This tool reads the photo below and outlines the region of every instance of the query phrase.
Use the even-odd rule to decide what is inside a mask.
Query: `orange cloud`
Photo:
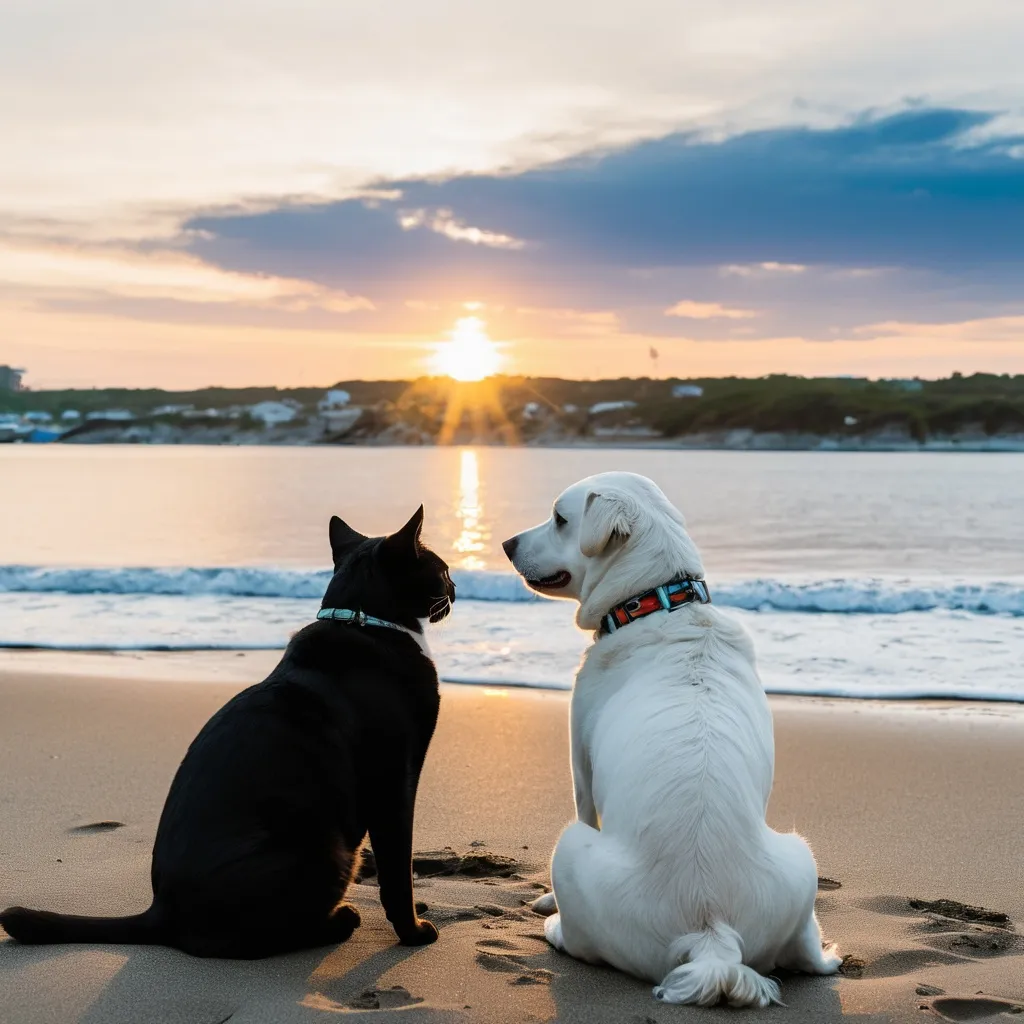
[[[375,308],[370,300],[305,280],[222,270],[186,254],[164,251],[148,255],[128,249],[30,244],[0,243],[0,288],[15,289],[23,299],[63,296],[168,299],[182,302],[227,304],[296,311],[318,309],[342,313]]]
[[[682,300],[664,311],[664,315],[669,316],[697,320],[720,319],[749,319],[758,315],[756,311],[729,307],[724,306],[716,302],[705,302]]]

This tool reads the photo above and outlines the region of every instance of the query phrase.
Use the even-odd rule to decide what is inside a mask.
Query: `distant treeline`
[[[191,406],[197,409],[225,409],[241,406],[249,406],[265,401],[293,400],[312,410],[328,389],[323,387],[289,388],[263,387],[233,388],[212,387],[191,391],[171,391],[160,389],[99,388],[91,389],[0,391],[0,412],[22,413],[32,411],[47,412],[54,416],[72,409],[84,414],[114,409],[125,409],[139,416],[144,416],[161,407],[170,405]],[[408,383],[387,381],[383,382],[356,382],[336,385],[351,392],[355,403],[371,403],[384,399],[392,399],[408,387]]]
[[[761,378],[623,379],[578,382],[553,378],[500,377],[476,384],[458,385],[444,378],[413,381],[348,381],[330,385],[349,392],[354,405],[387,409],[389,418],[417,420],[431,435],[453,390],[461,389],[471,406],[477,393],[491,404],[497,403],[512,422],[522,424],[526,407],[534,403],[536,430],[545,421],[557,421],[571,433],[585,433],[594,425],[587,411],[597,403],[628,402],[636,404],[611,416],[620,425],[646,428],[664,437],[742,429],[764,432],[794,432],[827,436],[861,434],[897,429],[918,440],[970,429],[992,434],[1024,432],[1024,375],[956,374],[947,379],[871,381],[857,378],[808,378],[780,375]],[[312,413],[327,388],[266,388],[212,388],[186,392],[156,390],[104,389],[0,393],[0,412],[44,411],[56,416],[71,408],[83,414],[112,409],[126,409],[143,418],[161,406],[190,405],[198,409],[225,409],[270,400],[293,400]],[[682,383],[702,387],[702,397],[673,397],[673,389]]]

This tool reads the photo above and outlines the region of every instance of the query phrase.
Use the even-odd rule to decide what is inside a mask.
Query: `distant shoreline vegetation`
[[[408,381],[347,381],[325,388],[210,388],[185,393],[151,389],[103,389],[43,391],[0,391],[0,440],[53,441],[72,443],[259,444],[508,444],[557,445],[618,444],[739,448],[1024,448],[1024,375],[956,375],[942,380],[791,377],[782,375],[759,378],[630,379],[574,381],[551,378],[494,377],[470,384],[437,377]]]

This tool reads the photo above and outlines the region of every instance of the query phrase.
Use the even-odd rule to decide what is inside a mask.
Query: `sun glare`
[[[494,374],[500,365],[501,359],[497,346],[487,335],[485,322],[477,316],[468,316],[457,320],[449,340],[439,344],[432,360],[432,369],[459,381],[478,381]]]

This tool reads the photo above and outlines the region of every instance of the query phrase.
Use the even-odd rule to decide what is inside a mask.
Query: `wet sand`
[[[447,687],[425,773],[417,812],[418,896],[442,932],[438,944],[412,951],[398,946],[379,906],[372,876],[351,891],[364,923],[346,945],[258,962],[201,961],[169,949],[132,947],[24,947],[0,941],[0,1020],[5,1024],[233,1024],[328,1020],[354,1012],[385,1023],[561,1021],[582,1024],[646,1024],[705,1020],[719,1011],[664,1006],[652,998],[649,984],[554,953],[542,941],[542,920],[524,905],[548,883],[547,860],[559,831],[573,815],[567,756],[567,694]],[[775,827],[804,833],[815,849],[823,881],[818,904],[823,930],[847,957],[846,974],[833,978],[782,977],[785,1007],[744,1012],[744,1020],[834,1021],[1013,1020],[1024,1004],[1024,894],[1024,708],[1012,705],[909,704],[774,698],[778,766],[769,817]],[[133,913],[149,905],[149,851],[166,788],[188,743],[208,715],[244,684],[237,681],[147,681],[144,662],[126,679],[103,675],[107,661],[88,675],[68,676],[8,657],[0,670],[0,904],[18,903],[80,913]],[[965,911],[958,903],[987,908],[993,917]]]

